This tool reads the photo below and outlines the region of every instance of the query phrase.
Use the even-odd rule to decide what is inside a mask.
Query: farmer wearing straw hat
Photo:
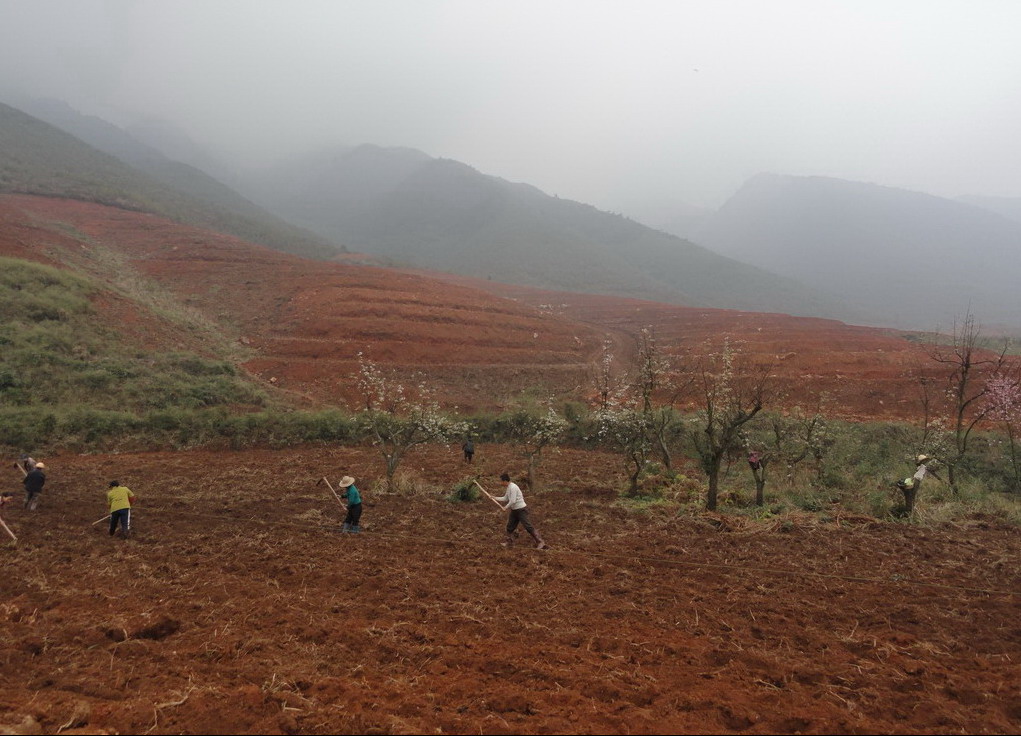
[[[927,474],[931,474],[938,479],[942,480],[935,471],[928,467],[928,463],[932,463],[932,458],[924,454],[920,454],[915,457],[916,467],[916,471],[913,476],[904,479],[896,483],[897,488],[917,491]]]
[[[347,502],[347,513],[341,531],[344,533],[360,533],[360,519],[362,511],[362,500],[359,492],[355,485],[355,479],[350,476],[345,476],[339,481],[339,485],[345,492],[344,497]]]
[[[35,510],[38,505],[38,499],[46,480],[45,472],[46,466],[42,461],[34,464],[33,469],[27,473],[23,479],[26,495],[24,507],[29,510]]]
[[[932,462],[932,458],[924,454],[920,454],[916,456],[916,471],[912,477],[915,486],[919,486],[928,473],[939,479],[942,480],[935,471],[928,467],[928,464]]]

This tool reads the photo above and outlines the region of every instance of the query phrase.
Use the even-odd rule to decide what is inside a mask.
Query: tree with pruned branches
[[[535,490],[540,488],[538,470],[544,450],[563,436],[568,427],[568,422],[557,412],[551,398],[542,410],[532,411],[523,409],[512,414],[509,419],[509,430],[514,442],[525,456],[527,463],[528,488]]]
[[[392,488],[394,475],[404,457],[413,447],[432,441],[442,442],[465,433],[467,427],[465,423],[452,420],[443,414],[428,387],[423,382],[407,387],[392,374],[385,374],[375,363],[359,353],[359,369],[357,383],[365,404],[359,418],[364,431],[370,435],[384,458],[388,487]]]
[[[736,363],[740,353],[725,339],[721,352],[704,355],[700,360],[694,383],[697,399],[700,405],[694,427],[690,431],[691,438],[708,479],[707,510],[716,511],[721,467],[726,456],[741,444],[741,429],[762,410],[767,387],[768,368],[762,366],[739,375]]]
[[[1006,345],[999,353],[983,350],[980,345],[981,331],[970,311],[955,323],[949,344],[941,344],[935,339],[929,350],[929,357],[942,368],[945,378],[945,397],[949,419],[947,423],[952,441],[943,457],[937,457],[947,466],[947,483],[955,494],[959,494],[960,470],[967,456],[973,430],[988,415],[992,408],[985,400],[988,390],[987,379],[1003,372],[1006,366]]]

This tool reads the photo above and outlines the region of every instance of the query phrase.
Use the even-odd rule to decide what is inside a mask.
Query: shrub
[[[474,478],[464,478],[457,482],[454,486],[452,491],[447,498],[450,502],[457,503],[465,503],[474,502],[480,499],[481,495],[475,484]]]

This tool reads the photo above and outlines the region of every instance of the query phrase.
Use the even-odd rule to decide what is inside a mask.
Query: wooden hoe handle
[[[505,510],[503,506],[490,494],[479,484],[477,480],[473,480],[473,483],[491,500],[502,510]]]

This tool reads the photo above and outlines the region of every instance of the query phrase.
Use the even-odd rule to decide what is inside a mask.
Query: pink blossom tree
[[[986,395],[989,419],[1001,422],[1007,434],[1015,492],[1021,489],[1021,468],[1019,468],[1016,440],[1017,430],[1021,421],[1021,379],[1002,374],[998,374],[986,381]]]

